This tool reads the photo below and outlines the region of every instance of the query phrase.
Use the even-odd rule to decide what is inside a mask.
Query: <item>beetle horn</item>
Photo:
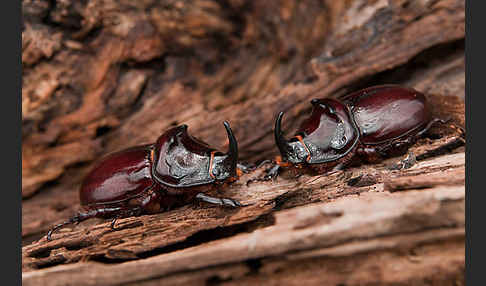
[[[234,170],[236,171],[236,167],[238,158],[238,147],[236,139],[231,128],[230,127],[229,123],[225,120],[223,123],[225,127],[227,134],[229,142],[229,149],[227,153],[227,157],[228,156],[225,160],[226,161],[232,166],[234,166]]]
[[[274,134],[275,138],[275,141],[282,155],[286,154],[288,150],[288,145],[289,145],[281,130],[281,123],[284,112],[280,112],[277,117],[275,124]]]

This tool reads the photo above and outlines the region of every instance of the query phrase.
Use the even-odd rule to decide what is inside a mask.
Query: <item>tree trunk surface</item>
[[[22,103],[22,276],[24,285],[405,285],[463,285],[465,262],[465,117],[464,113],[465,81],[464,69],[465,3],[457,0],[297,1],[198,0],[128,1],[123,0],[53,1],[23,0],[22,64],[23,68]],[[273,139],[273,126],[276,114],[285,110],[284,130],[290,135],[310,112],[312,98],[336,97],[361,88],[386,82],[408,86],[423,92],[431,103],[433,115],[450,121],[436,126],[408,150],[418,161],[409,168],[402,168],[405,156],[390,158],[378,164],[367,164],[317,176],[305,174],[296,178],[283,174],[272,181],[251,181],[264,175],[270,165],[264,164],[220,192],[221,196],[235,198],[247,206],[235,209],[193,203],[164,213],[119,219],[116,230],[109,229],[110,220],[94,219],[61,228],[49,242],[44,236],[50,227],[65,220],[79,210],[78,185],[97,159],[108,153],[131,146],[152,143],[167,128],[181,124],[189,125],[189,133],[220,149],[227,146],[222,120],[229,120],[239,144],[240,160],[255,163],[278,155]]]

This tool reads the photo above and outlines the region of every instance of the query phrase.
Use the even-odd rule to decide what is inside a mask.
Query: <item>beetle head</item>
[[[315,99],[311,101],[313,108],[311,116],[304,121],[294,136],[289,141],[284,137],[281,128],[281,122],[284,112],[280,112],[276,120],[274,133],[276,143],[284,160],[294,164],[306,163],[310,164],[323,163],[337,160],[351,151],[358,141],[358,130],[346,106],[335,100],[329,99]]]
[[[224,122],[229,140],[229,150],[226,154],[215,150],[202,141],[189,135],[187,131],[187,125],[181,125],[171,129],[162,134],[154,145],[154,155],[152,169],[152,175],[158,182],[171,187],[186,187],[202,185],[218,181],[222,181],[236,176],[236,169],[238,153],[238,149],[236,140],[228,123]]]

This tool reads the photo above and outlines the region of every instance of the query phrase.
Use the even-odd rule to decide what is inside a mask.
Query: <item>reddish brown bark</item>
[[[464,1],[451,0],[429,1],[283,1],[125,1],[121,0],[61,1],[37,1],[23,0],[24,30],[22,34],[23,85],[22,90],[22,189],[23,280],[26,285],[50,285],[110,283],[181,284],[187,283],[266,284],[358,284],[362,283],[395,284],[452,284],[463,281],[464,253],[464,131]],[[393,158],[381,164],[356,167],[325,176],[280,177],[273,182],[244,183],[262,174],[264,167],[244,177],[224,194],[253,204],[237,211],[192,204],[163,214],[120,220],[121,230],[113,232],[106,227],[110,222],[94,220],[63,229],[51,243],[42,237],[50,226],[66,219],[78,208],[78,185],[94,160],[107,153],[130,146],[152,142],[169,126],[185,123],[189,125],[189,132],[222,149],[226,141],[221,122],[228,119],[238,139],[241,159],[254,162],[277,155],[272,136],[273,119],[278,111],[286,111],[285,130],[293,131],[310,110],[309,100],[315,97],[335,96],[374,84],[395,83],[413,87],[423,92],[432,103],[434,116],[453,119],[449,123],[437,126],[411,149],[418,159],[418,165],[407,170],[390,170],[401,158]],[[384,214],[373,223],[361,219],[378,214]],[[254,247],[248,240],[256,233],[261,235]],[[341,229],[341,219],[349,220],[350,230]],[[393,264],[404,271],[393,272]],[[315,214],[322,208],[325,215]],[[121,278],[120,273],[133,273]]]

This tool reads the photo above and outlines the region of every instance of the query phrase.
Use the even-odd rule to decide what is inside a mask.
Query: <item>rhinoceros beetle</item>
[[[281,124],[283,112],[278,114],[275,124],[274,134],[276,144],[281,154],[277,159],[267,178],[276,176],[280,167],[288,167],[292,169],[309,169],[318,173],[322,173],[341,168],[351,163],[362,162],[376,163],[387,157],[400,155],[405,153],[409,147],[437,121],[445,122],[440,119],[432,119],[426,100],[423,94],[413,89],[392,85],[382,85],[371,87],[348,94],[339,100],[328,98],[310,100],[313,108],[310,116],[301,125],[293,137],[288,140],[282,135]]]
[[[112,218],[112,229],[117,218],[139,215],[145,213],[157,213],[178,205],[183,205],[194,199],[214,204],[235,207],[243,206],[237,201],[232,199],[212,197],[204,194],[217,186],[236,180],[241,170],[237,170],[238,149],[237,142],[228,122],[224,122],[229,142],[229,152],[223,153],[212,149],[207,144],[188,134],[186,125],[181,125],[168,130],[160,136],[154,144],[133,147],[109,155],[100,160],[86,176],[79,190],[80,200],[83,210],[64,222],[52,228],[47,235],[47,239],[51,240],[52,233],[66,224],[77,223],[93,217]]]

